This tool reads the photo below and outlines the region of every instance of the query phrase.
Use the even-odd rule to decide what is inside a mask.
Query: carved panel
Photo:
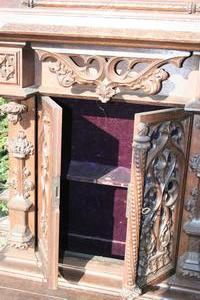
[[[86,89],[92,86],[95,88],[95,96],[103,102],[107,102],[113,97],[125,88],[133,91],[140,90],[147,95],[153,95],[158,93],[162,87],[162,82],[166,80],[169,76],[169,75],[162,67],[168,64],[173,64],[178,67],[181,67],[183,62],[186,57],[174,57],[166,59],[154,58],[139,58],[113,57],[91,56],[77,55],[77,56],[65,54],[57,54],[42,50],[37,50],[39,58],[42,62],[47,62],[49,71],[55,75],[60,86],[67,88],[77,85],[85,86]]]
[[[17,72],[18,72],[17,68],[18,60],[17,53],[0,53],[0,83],[5,83],[7,84],[12,83],[16,84],[18,83]]]
[[[176,253],[175,255],[178,220],[178,215],[181,203],[182,186],[183,175],[185,171],[187,152],[188,133],[190,124],[190,118],[182,118],[182,120],[171,121],[167,121],[151,126],[149,134],[151,141],[151,147],[148,153],[145,178],[144,191],[144,198],[142,208],[140,243],[138,271],[137,284],[142,287],[161,275],[170,271],[175,265]]]

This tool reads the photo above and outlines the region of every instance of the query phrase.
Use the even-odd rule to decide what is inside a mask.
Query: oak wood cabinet
[[[0,272],[14,275],[33,280],[46,280],[49,293],[55,296],[61,289],[67,297],[69,290],[82,290],[85,295],[90,292],[98,299],[103,299],[100,295],[109,295],[114,299],[180,299],[182,291],[189,297],[199,297],[200,292],[198,288],[200,271],[199,241],[200,215],[199,198],[200,142],[198,138],[200,126],[199,106],[200,90],[199,49],[200,35],[199,2],[175,1],[162,2],[156,1],[114,1],[108,2],[80,1],[13,1],[8,4],[2,0],[0,7],[0,94],[10,101],[1,107],[1,113],[8,115],[9,125],[8,149],[9,153],[9,222],[7,247],[1,254]]]

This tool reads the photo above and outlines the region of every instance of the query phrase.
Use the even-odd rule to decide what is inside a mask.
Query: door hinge
[[[53,177],[52,184],[53,193],[51,194],[53,194],[52,201],[52,207],[55,208],[59,208],[60,202],[60,176],[56,177]]]

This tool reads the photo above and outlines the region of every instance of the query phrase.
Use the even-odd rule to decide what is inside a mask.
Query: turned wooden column
[[[131,183],[129,184],[127,204],[127,216],[128,220],[127,229],[126,248],[124,273],[123,284],[122,296],[124,300],[132,300],[138,297],[141,292],[140,288],[137,286],[136,281],[138,260],[139,250],[139,238],[141,215],[144,187],[144,178],[147,155],[148,150],[150,147],[149,126],[141,121],[137,126],[133,141],[132,169],[131,172]]]
[[[33,240],[35,227],[34,215],[35,193],[34,195],[35,169],[34,146],[35,141],[34,137],[35,133],[35,100],[33,97],[23,101],[12,101],[0,107],[1,112],[8,115],[9,126],[8,139],[9,163],[9,199],[8,203],[9,215],[9,221],[10,225],[8,237],[8,244],[12,247],[20,249],[27,249],[32,244]]]

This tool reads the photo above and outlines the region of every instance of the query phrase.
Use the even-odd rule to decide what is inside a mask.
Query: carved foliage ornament
[[[120,88],[127,88],[133,91],[141,90],[148,95],[153,95],[158,93],[162,87],[162,82],[168,78],[169,74],[163,69],[161,67],[171,63],[180,68],[185,58],[186,57],[176,57],[164,60],[163,59],[141,58],[108,57],[94,56],[72,56],[65,54],[57,54],[42,50],[37,50],[40,60],[49,62],[49,71],[55,74],[60,85],[67,88],[71,87],[75,84],[84,85],[91,85],[95,86],[97,98],[103,102],[107,102],[115,95],[120,92]],[[138,66],[140,70],[138,72]],[[141,66],[143,66],[141,71]]]
[[[193,156],[190,160],[189,165],[192,171],[196,173],[198,178],[199,176],[200,178],[200,154],[197,154]]]
[[[10,153],[12,153],[14,157],[20,159],[24,159],[28,156],[34,153],[34,148],[31,142],[27,140],[26,135],[24,131],[19,131],[16,138],[11,141],[10,150],[9,148]]]
[[[27,111],[27,107],[28,106],[24,105],[14,102],[10,102],[0,106],[1,115],[2,114],[7,114],[8,116],[8,121],[14,124],[15,124],[22,119],[22,114],[26,112]]]

